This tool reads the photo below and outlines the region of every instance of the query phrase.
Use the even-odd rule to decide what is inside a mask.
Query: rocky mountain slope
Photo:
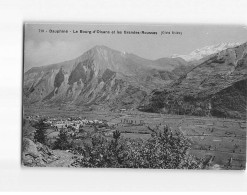
[[[26,167],[70,167],[73,162],[77,159],[77,155],[75,155],[68,151],[62,150],[53,150],[51,149],[47,146],[38,142],[35,143],[35,142],[28,138],[24,137],[23,139],[22,158],[22,165]]]
[[[211,56],[200,64],[193,68],[187,73],[161,90],[154,90],[151,97],[147,99],[138,109],[145,111],[170,113],[175,114],[197,115],[201,116],[210,115],[221,117],[242,118],[246,118],[247,84],[247,43],[242,44],[242,45],[224,50]]]
[[[80,106],[100,105],[114,109],[119,108],[132,108],[138,106],[141,101],[154,89],[162,87],[179,77],[175,70],[187,66],[187,62],[182,59],[178,58],[171,59],[165,58],[154,61],[141,58],[133,54],[125,53],[114,50],[104,46],[96,46],[77,58],[73,60],[47,66],[32,68],[24,74],[24,96],[23,100],[25,105],[52,106],[57,106],[57,107],[73,105]]]
[[[34,166],[38,166],[43,167],[50,163],[59,159],[59,156],[55,155],[53,151],[47,147],[47,146],[37,142],[38,143],[35,143],[31,140],[25,137],[23,138],[22,159],[22,165],[31,167]]]

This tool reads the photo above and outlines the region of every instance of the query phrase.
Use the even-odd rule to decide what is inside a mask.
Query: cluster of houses
[[[79,117],[73,118],[61,118],[47,117],[47,120],[46,118],[45,123],[50,125],[50,126],[55,128],[55,129],[59,131],[60,129],[65,128],[71,127],[72,128],[76,130],[79,130],[79,128],[88,125],[103,125],[105,122],[101,120],[91,120],[83,119]],[[29,120],[33,120],[38,121],[40,118],[40,116],[35,115],[33,116],[27,116],[26,118]]]
[[[30,116],[26,116],[26,119],[34,121],[38,121],[41,117],[40,115],[32,115]]]
[[[46,121],[46,123],[50,124],[51,127],[55,127],[58,130],[64,128],[72,127],[76,130],[79,130],[80,127],[88,125],[100,125],[104,123],[103,121],[99,120],[90,120],[77,118],[77,119],[68,118],[66,119],[59,119],[59,120],[55,118],[51,118]]]
[[[144,125],[144,123],[145,125],[144,120],[134,120],[126,118],[122,119],[121,118],[121,123],[124,124],[129,124],[140,125]]]

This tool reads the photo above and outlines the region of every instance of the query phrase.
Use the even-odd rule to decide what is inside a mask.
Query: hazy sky
[[[224,42],[238,42],[242,43],[247,41],[247,27],[242,26],[200,25],[125,25],[103,25],[75,24],[25,24],[24,57],[24,70],[26,71],[32,67],[52,64],[75,58],[96,45],[104,45],[117,50],[135,54],[141,57],[149,59],[156,59],[169,56],[173,54],[188,54],[194,50],[205,46],[212,45]],[[98,34],[72,33],[77,30],[89,31],[98,30],[104,31],[108,30],[113,31],[146,31],[157,32],[157,35],[149,34],[136,34],[132,35],[128,34]],[[49,33],[50,28],[52,30],[68,30],[69,33]],[[182,32],[182,34],[161,34],[162,31],[171,32]],[[44,30],[44,32],[39,32],[39,29]]]

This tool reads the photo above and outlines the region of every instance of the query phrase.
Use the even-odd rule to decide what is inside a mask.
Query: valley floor
[[[190,153],[198,157],[214,157],[213,163],[217,166],[219,166],[223,169],[245,169],[246,161],[246,121],[242,120],[228,119],[208,117],[182,116],[180,115],[166,115],[154,113],[148,113],[136,111],[122,111],[117,112],[97,111],[86,112],[80,111],[64,111],[53,109],[39,109],[41,110],[27,109],[24,116],[36,115],[48,117],[61,117],[63,118],[77,116],[85,117],[89,120],[103,120],[107,121],[111,129],[104,129],[104,131],[111,133],[112,129],[120,131],[122,136],[130,138],[136,138],[147,139],[152,136],[150,129],[158,130],[162,130],[165,125],[169,126],[173,132],[179,131],[182,132],[184,136],[191,140],[192,146]],[[68,166],[73,160],[72,158],[73,154],[63,151],[55,151],[56,155],[61,157],[60,159],[48,165],[52,167]],[[86,130],[91,131],[89,126]]]

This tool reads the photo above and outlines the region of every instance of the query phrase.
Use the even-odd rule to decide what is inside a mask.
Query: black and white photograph
[[[242,25],[182,24],[167,24],[159,25],[149,24],[57,23],[25,22],[23,26],[23,67],[22,100],[22,133],[21,164],[25,167],[107,168],[164,169],[227,170],[246,170],[246,119],[247,85],[247,27]]]
[[[239,0],[115,0],[0,0],[0,120],[0,192],[34,192],[67,193],[75,192],[92,193],[144,193],[167,192],[185,193],[197,192],[234,193],[247,191],[246,151],[247,93],[247,0]]]

